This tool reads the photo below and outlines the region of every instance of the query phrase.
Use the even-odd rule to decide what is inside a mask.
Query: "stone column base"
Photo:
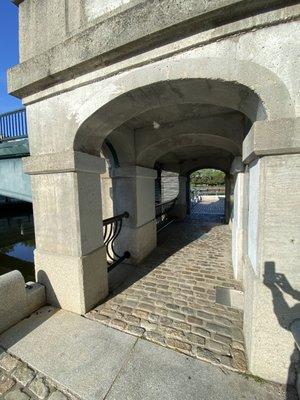
[[[136,265],[146,258],[156,246],[157,240],[156,225],[156,221],[152,220],[144,225],[139,227],[134,228],[129,226],[123,226],[120,234],[119,241],[119,246],[116,242],[116,247],[119,254],[123,254],[123,252],[127,250],[130,252],[131,256],[126,262],[130,264]]]
[[[84,314],[94,307],[97,303],[108,295],[107,269],[106,266],[106,251],[104,246],[83,257],[56,255],[35,250],[35,261],[36,277],[38,282],[46,286],[47,301],[51,304],[72,312],[80,314]]]

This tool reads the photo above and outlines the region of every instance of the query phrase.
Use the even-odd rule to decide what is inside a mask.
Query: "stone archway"
[[[257,64],[248,62],[218,58],[195,58],[186,60],[162,61],[124,73],[112,84],[100,99],[98,93],[82,103],[75,116],[79,128],[76,133],[74,144],[74,150],[87,152],[94,154],[96,148],[99,149],[104,138],[111,132],[130,118],[150,109],[167,104],[186,103],[193,103],[214,104],[228,107],[246,114],[252,122],[259,120],[272,120],[284,117],[294,117],[294,109],[288,92],[285,86],[274,73]],[[271,94],[269,89],[271,84],[273,90]]]
[[[103,170],[98,156],[104,139],[113,131],[129,119],[146,111],[166,105],[193,103],[204,104],[212,104],[237,110],[246,115],[253,123],[257,120],[272,121],[284,116],[294,117],[294,112],[287,89],[275,74],[254,63],[218,58],[191,58],[179,60],[164,60],[120,74],[105,81],[95,82],[75,89],[71,92],[38,104],[30,112],[33,119],[40,119],[38,127],[39,135],[33,135],[31,139],[31,149],[33,156],[28,159],[25,164],[26,171],[33,175],[33,201],[35,205],[36,234],[37,238],[36,265],[39,278],[49,289],[49,301],[76,312],[83,312],[106,295],[105,282],[105,264],[99,278],[104,283],[101,291],[94,289],[98,284],[88,271],[97,271],[99,258],[104,262],[101,234],[101,208],[97,202],[100,194],[98,173]],[[140,186],[141,180],[149,189],[148,194],[152,196],[152,186],[149,182],[155,178],[153,171],[136,165],[129,165],[124,169],[120,168],[114,177],[133,182],[136,188]],[[74,288],[72,301],[64,296],[65,287],[69,285],[70,275],[63,280],[59,275],[63,261],[59,261],[62,255],[67,258],[65,263],[70,265],[78,262],[78,270],[72,269]],[[133,220],[143,225],[153,217],[153,209],[149,208],[147,212],[133,211]],[[70,194],[67,215],[64,195],[67,187]],[[137,199],[142,193],[135,192],[135,201],[127,202],[133,204],[141,203]],[[43,135],[46,128],[52,131],[52,135]],[[65,107],[70,106],[66,119]],[[57,204],[57,209],[53,211],[53,204]],[[65,223],[62,223],[62,215],[65,215]],[[86,205],[87,192],[89,196],[89,201]],[[273,88],[272,94],[269,90],[271,84]],[[54,119],[51,112],[57,113]],[[87,266],[91,262],[93,268]]]
[[[207,147],[215,149],[221,149],[229,153],[233,156],[237,156],[241,154],[241,146],[229,139],[217,135],[195,134],[186,134],[184,135],[177,135],[171,139],[167,139],[159,141],[155,144],[146,148],[145,150],[138,155],[137,160],[138,164],[148,166],[150,167],[154,165],[156,161],[164,155],[171,152],[188,147]]]

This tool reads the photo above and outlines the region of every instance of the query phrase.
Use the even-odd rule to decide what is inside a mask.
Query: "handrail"
[[[216,195],[214,196],[220,195],[224,195],[225,193],[225,189],[221,188],[214,188],[216,189],[210,188],[201,189],[199,188],[194,188],[190,190],[190,198],[192,203],[197,203],[202,201],[202,196],[209,195]]]
[[[24,138],[28,137],[27,127],[26,112],[26,108],[22,108],[16,110],[1,114],[0,117],[0,140],[14,139],[19,138]]]
[[[165,202],[160,203],[155,206],[155,211],[156,219],[157,219],[166,214],[174,207],[176,202],[176,198]]]
[[[157,228],[157,233],[158,233],[164,228],[176,219],[174,218],[169,216],[168,213],[174,208],[177,198],[155,205],[156,226]]]
[[[104,242],[106,249],[108,268],[108,273],[119,264],[126,259],[130,257],[130,253],[126,250],[122,256],[117,253],[114,247],[114,243],[116,239],[119,235],[121,231],[124,218],[129,218],[129,212],[125,212],[123,213],[103,220],[103,225],[104,233],[103,231]]]

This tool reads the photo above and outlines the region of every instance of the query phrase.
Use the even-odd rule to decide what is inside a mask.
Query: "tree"
[[[221,186],[225,184],[225,175],[222,171],[213,169],[201,169],[203,170],[198,170],[192,173],[190,177],[191,181],[191,184],[194,186],[202,185],[209,186]]]

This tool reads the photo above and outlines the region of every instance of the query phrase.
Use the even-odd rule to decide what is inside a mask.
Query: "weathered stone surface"
[[[120,369],[127,359],[138,338],[108,327],[72,313],[44,306],[38,313],[34,313],[31,317],[22,321],[0,336],[0,344],[10,348],[11,352],[29,365],[33,367],[46,377],[45,384],[53,390],[51,382],[59,382],[62,388],[76,394],[79,397],[84,397],[97,400],[105,396]],[[42,378],[36,378],[27,386],[28,390],[40,391],[40,396],[44,395],[46,391]],[[47,345],[44,344],[47,337]]]
[[[36,377],[31,383],[28,388],[37,398],[42,400],[46,399],[49,393],[49,389],[45,382],[43,378]]]
[[[53,385],[52,380],[48,380],[46,377],[38,376],[38,373],[21,361],[10,355],[5,358],[5,366],[9,369],[5,372],[0,370],[0,399],[7,400],[21,400],[38,399],[45,400],[43,399],[52,400],[78,400],[78,398],[71,395],[66,395],[56,387]],[[8,355],[2,348],[3,355],[8,356]],[[10,368],[15,364],[16,368]]]
[[[38,3],[30,8],[25,1],[21,8],[27,18],[22,18],[23,23],[20,27],[22,43],[21,52],[23,63],[13,68],[10,73],[9,90],[22,95],[45,88],[60,79],[68,79],[73,76],[116,61],[117,54],[125,55],[134,49],[140,52],[149,46],[158,45],[164,42],[168,42],[173,35],[175,26],[179,29],[181,35],[188,35],[200,25],[202,30],[221,25],[223,36],[224,32],[223,24],[232,19],[252,14],[257,10],[257,14],[264,9],[266,5],[247,0],[240,4],[236,0],[217,1],[208,5],[204,2],[166,0],[160,1],[150,2],[134,2],[134,7],[129,7],[122,12],[111,15],[109,19],[94,19],[94,24],[87,29],[86,11],[75,3],[75,9],[70,6],[65,10],[63,4],[53,9],[42,10]],[[70,33],[65,30],[64,23],[65,19],[76,25],[72,30],[77,34],[69,37]],[[46,24],[40,24],[42,18],[47,20]],[[255,19],[250,26],[258,24]],[[72,14],[72,10],[75,17],[73,22]],[[33,86],[29,92],[28,86]],[[28,23],[29,15],[32,19]],[[132,21],[129,26],[127,20]],[[82,25],[77,22],[81,20]],[[64,56],[69,53],[69,57]],[[114,35],[109,34],[113,31]],[[276,2],[272,0],[271,4]]]
[[[126,332],[127,332],[134,335],[138,336],[142,336],[145,332],[145,329],[141,327],[132,325],[128,325],[126,328]]]
[[[0,371],[0,395],[2,395],[9,391],[14,385],[15,383],[12,379],[5,375]]]
[[[6,355],[6,351],[0,346],[0,360]]]
[[[15,358],[8,354],[6,354],[0,361],[0,368],[1,368],[7,372],[11,372],[16,368],[19,363],[19,361]]]
[[[23,363],[22,364],[20,363],[17,367],[12,374],[13,377],[16,381],[24,386],[25,386],[32,381],[35,376],[35,372]]]
[[[40,285],[36,283],[32,283],[31,288],[26,287],[24,279],[20,271],[14,270],[0,276],[0,333],[4,332],[4,331],[32,313],[34,311],[43,305],[45,301],[45,289]],[[21,164],[18,169],[22,169]]]
[[[30,397],[25,393],[18,389],[10,392],[5,395],[4,400],[29,400]]]
[[[48,400],[68,400],[68,399],[63,393],[59,391],[56,391],[54,392],[50,395]]]
[[[42,398],[48,388],[46,400],[121,399],[125,398],[139,400],[142,392],[143,398],[150,400],[154,398],[179,400],[183,398],[204,400],[213,399],[226,400],[230,399],[285,400],[285,391],[283,387],[265,382],[256,382],[250,377],[237,373],[202,362],[201,359],[241,370],[245,366],[244,352],[236,348],[237,354],[227,355],[222,343],[218,342],[219,347],[211,351],[204,347],[212,346],[212,340],[205,338],[207,342],[201,346],[186,341],[190,333],[169,327],[157,326],[158,331],[146,331],[144,335],[149,335],[149,340],[141,340],[89,320],[64,311],[49,312],[49,307],[44,307],[45,313],[39,313],[10,329],[7,333],[7,340],[15,341],[15,334],[18,338],[22,332],[27,334],[16,345],[10,344],[10,351],[22,359],[17,368],[10,373],[4,371],[0,372],[0,388],[6,394],[0,394],[0,398],[6,400],[36,400]],[[25,387],[19,383],[15,384],[12,374],[25,366],[24,360],[34,368],[49,371],[43,377],[34,370],[37,378]],[[180,352],[197,356],[197,360],[164,348],[168,339],[172,347]],[[179,338],[164,338],[171,331],[183,335]],[[119,357],[129,339],[130,347],[123,358]],[[297,400],[295,392],[290,387],[289,400]],[[54,335],[45,348],[45,336],[50,337],[53,329]],[[35,388],[36,396],[30,389],[35,381],[39,381]],[[33,332],[28,331],[35,323],[39,322]],[[78,397],[65,392],[66,388],[69,392],[78,393]],[[4,377],[5,386],[1,387],[1,376]],[[160,347],[149,341],[157,341]],[[0,342],[6,339],[1,334]],[[106,383],[111,375],[110,385]],[[87,360],[92,359],[91,363],[87,365]],[[116,339],[112,347],[110,343]],[[108,347],[107,356],[103,362]],[[114,357],[118,357],[116,363]]]
[[[298,76],[297,63],[299,56],[294,38],[298,32],[299,7],[295,0],[270,0],[266,1],[236,0],[195,1],[171,0],[135,1],[112,14],[99,20],[99,7],[106,7],[107,3],[120,5],[120,0],[109,0],[105,2],[85,1],[58,1],[47,2],[25,0],[20,7],[21,62],[27,62],[14,68],[13,88],[22,96],[32,95],[26,99],[31,130],[30,147],[32,153],[53,153],[71,149],[98,154],[102,138],[123,123],[131,124],[130,118],[157,107],[171,105],[173,109],[186,105],[186,117],[197,102],[202,109],[204,103],[226,107],[226,112],[238,113],[245,123],[245,113],[251,121],[262,120],[261,141],[253,140],[259,149],[275,152],[299,151],[293,121],[297,114]],[[101,227],[85,231],[85,226],[92,227],[95,219],[87,220],[91,210],[97,210],[97,202],[89,203],[94,199],[99,199],[100,193],[91,195],[90,187],[72,191],[65,186],[66,180],[58,173],[54,178],[44,177],[34,178],[36,186],[35,223],[39,232],[36,262],[39,277],[47,286],[49,301],[82,314],[107,295],[107,290],[83,303],[79,301],[94,288],[91,282],[103,282],[106,275],[96,279],[99,255],[95,255],[95,265],[89,281],[85,279],[94,262],[81,266],[81,258],[97,247],[82,250],[87,243],[89,248],[94,239],[99,240]],[[148,303],[144,297],[139,303],[147,305],[149,314],[168,316],[172,312],[170,325],[178,330],[178,338],[196,327],[207,328],[207,321],[222,327],[223,332],[211,326],[211,340],[220,335],[242,341],[241,335],[231,328],[242,329],[241,317],[232,322],[234,314],[223,317],[219,310],[203,302],[213,303],[216,280],[208,268],[211,264],[204,261],[202,265],[205,272],[197,274],[182,262],[181,274],[162,275],[158,294],[152,282],[139,288],[139,292],[148,293]],[[295,174],[288,174],[292,202],[286,202],[284,214],[292,217],[291,224],[280,224],[285,218],[278,214],[276,201],[280,187],[287,191],[287,185],[280,185],[279,175],[286,181],[286,167],[282,166],[266,168],[265,175],[270,184],[265,186],[267,197],[262,201],[267,207],[259,207],[259,219],[265,231],[265,239],[254,242],[262,248],[256,259],[273,261],[280,272],[297,271],[296,241],[297,227],[293,211],[297,199],[293,189],[297,184]],[[286,367],[293,343],[287,331],[281,336],[278,332],[276,344],[282,348],[276,363],[270,355],[274,342],[268,348],[268,327],[273,334],[279,325],[274,312],[266,312],[266,317],[259,321],[260,309],[271,311],[272,304],[271,293],[251,289],[250,285],[247,310],[254,310],[255,315],[245,319],[251,327],[244,330],[257,338],[248,338],[247,347],[255,358],[254,370],[271,370],[274,363],[273,375],[278,370]],[[220,144],[221,134],[212,135],[220,156],[226,155],[226,160],[222,161],[212,153],[200,163],[194,155],[196,140],[179,141],[178,130],[184,126],[177,124],[170,124],[176,134],[171,145],[178,143],[193,146],[193,156],[184,167],[186,173],[208,161],[210,166],[224,167],[228,172],[228,163],[233,156],[240,155],[242,139]],[[102,317],[102,322],[121,321],[117,328],[126,330],[129,323],[135,325],[136,321],[124,311],[116,311]],[[164,330],[156,320],[138,322],[143,329],[164,335]],[[90,194],[89,201],[79,201],[80,215],[66,198],[69,192],[76,201]],[[52,241],[55,246],[64,245],[53,257],[47,246]],[[177,257],[180,265],[183,259],[190,264],[194,261],[190,253]],[[196,143],[210,146],[212,140],[206,137],[198,138]],[[179,314],[200,319],[192,323],[178,318]],[[180,307],[195,307],[196,312],[187,315]],[[61,255],[69,251],[76,257],[62,260]],[[66,174],[72,184],[81,177]],[[64,228],[65,215],[74,215],[66,224],[70,230]],[[158,142],[155,149],[172,150]],[[187,330],[179,328],[178,322],[187,323]],[[213,261],[214,255],[207,249],[207,258]],[[247,133],[249,125],[247,119],[242,132]],[[260,361],[261,355],[269,363],[267,367]],[[106,271],[105,257],[102,251],[102,265]],[[78,293],[79,303],[70,305]],[[138,162],[149,162],[150,157],[145,160],[140,156]],[[133,133],[137,140],[145,135]],[[260,279],[263,272],[257,268],[257,275]],[[149,237],[146,230],[139,238]],[[172,295],[176,291],[176,298],[172,306]],[[191,305],[189,293],[196,299]],[[220,279],[224,286],[233,284]],[[152,155],[153,159],[160,154],[155,150]],[[284,118],[292,120],[287,124],[282,123]],[[186,282],[189,272],[194,278]],[[122,306],[133,308],[138,305],[130,306],[124,302]],[[95,214],[100,219],[100,206]],[[59,214],[59,209],[63,209],[64,219]],[[171,289],[163,281],[174,284]],[[273,253],[274,242],[279,248]],[[254,254],[258,253],[258,246],[254,246]],[[151,232],[155,238],[154,222]],[[286,377],[278,374],[283,383]],[[158,137],[163,129],[156,129]],[[83,285],[75,285],[84,278]],[[201,282],[205,282],[208,288],[202,287]],[[65,204],[70,206],[65,214]],[[58,202],[59,192],[63,199]],[[77,240],[80,235],[85,240]],[[265,200],[275,199],[274,203]]]
[[[233,372],[201,361],[153,344],[143,340],[139,340],[131,357],[125,369],[121,371],[115,383],[107,396],[107,400],[123,399],[138,400],[151,400],[155,399],[166,400],[174,399],[201,400],[251,400],[255,399],[260,400],[282,400],[286,398],[283,388],[265,382],[259,383],[248,377]],[[296,400],[295,396],[290,398]]]
[[[156,343],[162,344],[163,345],[165,344],[165,340],[163,336],[158,333],[149,331],[146,331],[145,335],[144,335],[146,339],[147,339]]]

